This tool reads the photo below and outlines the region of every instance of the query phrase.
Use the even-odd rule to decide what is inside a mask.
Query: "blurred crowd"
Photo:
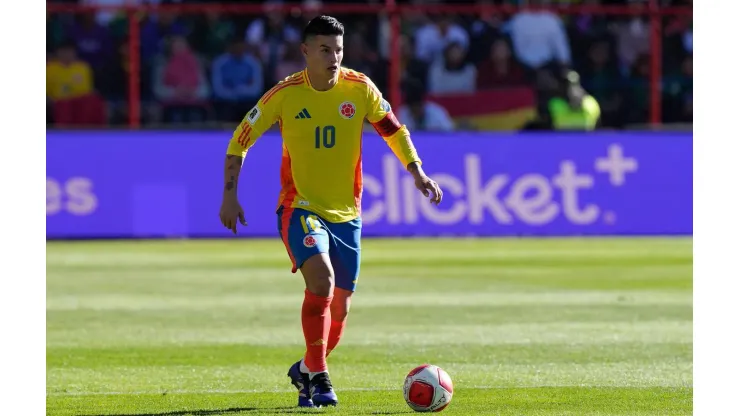
[[[404,15],[401,25],[401,83],[404,106],[397,110],[400,119],[415,130],[450,130],[456,128],[448,109],[427,99],[432,96],[463,95],[498,89],[531,88],[539,98],[552,89],[547,86],[562,73],[578,73],[582,87],[601,105],[601,127],[618,128],[649,121],[650,28],[647,16],[559,15],[544,11],[523,11],[510,15],[431,15],[420,12]],[[304,67],[299,50],[301,28],[309,20],[320,13],[322,5],[349,1],[303,0],[308,12],[285,15],[272,7],[282,1],[257,1],[265,7],[262,15],[234,15],[210,12],[196,14],[164,13],[140,15],[140,75],[141,117],[144,125],[238,121],[275,82]],[[128,21],[126,15],[114,11],[83,14],[47,13],[47,122],[51,124],[125,124],[128,117],[128,84],[129,68]],[[673,16],[662,20],[662,118],[664,123],[691,123],[693,115],[692,16]],[[369,74],[383,93],[388,94],[390,26],[386,15],[336,15],[346,25],[344,66]],[[478,0],[499,4],[546,3],[642,5],[644,0]],[[199,1],[136,0],[132,3],[237,3],[233,1]],[[82,0],[60,2],[107,5],[125,3],[130,0]],[[396,3],[473,3],[477,1],[400,1]],[[692,5],[691,0],[660,0],[663,5]]]

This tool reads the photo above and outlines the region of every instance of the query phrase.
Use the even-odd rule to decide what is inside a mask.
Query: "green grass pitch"
[[[693,382],[692,327],[692,241],[689,237],[638,239],[432,239],[404,240],[364,239],[362,272],[344,338],[329,360],[331,376],[341,402],[337,409],[302,410],[295,408],[297,394],[284,374],[304,351],[300,319],[303,283],[299,274],[291,275],[288,258],[279,239],[265,240],[47,243],[47,415],[236,415],[315,414],[386,415],[413,413],[402,398],[401,387],[405,374],[420,363],[435,363],[448,371],[455,385],[454,399],[443,415],[692,415]]]

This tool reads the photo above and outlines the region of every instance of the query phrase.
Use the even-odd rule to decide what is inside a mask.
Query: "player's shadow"
[[[259,408],[253,407],[235,407],[237,408],[217,409],[187,410],[152,413],[133,413],[117,414],[95,415],[77,415],[80,416],[213,416],[220,415],[247,414],[255,412],[259,412],[262,414],[300,414],[317,413],[311,409],[304,409],[292,407]]]
[[[77,415],[80,416],[213,416],[222,415],[245,414],[253,413],[282,415],[289,414],[316,414],[318,409],[308,409],[292,407],[257,408],[253,407],[243,407],[239,408],[190,410],[151,413],[135,413],[117,414],[95,415]],[[412,411],[389,412],[385,411],[372,411],[364,414],[373,415],[395,415],[413,413]]]
[[[95,415],[77,415],[80,416],[212,416],[223,415],[246,414],[254,413],[279,415],[292,414],[316,414],[318,409],[311,409],[292,407],[276,407],[272,408],[241,407],[239,408],[190,410],[151,413],[135,413],[117,414]],[[361,414],[376,415],[396,415],[414,413],[410,411],[391,412],[385,411],[373,411]]]

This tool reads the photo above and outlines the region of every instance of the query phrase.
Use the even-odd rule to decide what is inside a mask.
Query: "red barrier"
[[[321,12],[327,14],[385,14],[389,16],[391,24],[391,40],[389,74],[390,102],[397,107],[400,102],[400,76],[398,67],[400,50],[397,40],[400,35],[400,20],[403,15],[412,12],[423,12],[431,14],[443,14],[447,13],[464,14],[498,13],[504,15],[510,15],[522,10],[548,10],[560,14],[593,14],[626,16],[633,15],[649,16],[651,25],[651,57],[650,120],[652,124],[660,124],[661,116],[661,101],[660,86],[662,81],[661,66],[662,49],[661,26],[661,18],[668,16],[693,16],[693,7],[661,7],[658,0],[650,0],[646,7],[624,6],[576,5],[524,6],[468,4],[441,4],[397,5],[395,0],[385,0],[385,4],[328,4],[321,7]],[[47,13],[94,13],[100,11],[125,11],[129,17],[129,46],[131,53],[131,69],[129,73],[129,127],[138,129],[140,111],[139,88],[140,66],[138,53],[139,43],[139,22],[136,17],[143,13],[174,12],[185,14],[198,14],[210,11],[238,14],[257,15],[264,13],[264,6],[260,4],[192,4],[142,5],[132,6],[51,4],[47,2]],[[270,5],[272,10],[279,10],[286,14],[307,11],[307,8],[299,4]]]

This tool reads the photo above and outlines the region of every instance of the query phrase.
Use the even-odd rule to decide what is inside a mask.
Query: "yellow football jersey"
[[[283,143],[283,151],[281,171],[281,191],[277,207],[300,208],[313,212],[331,222],[345,222],[356,218],[361,214],[362,178],[362,159],[361,154],[363,123],[366,118],[385,140],[404,167],[413,162],[421,162],[411,141],[408,130],[398,122],[390,106],[369,78],[364,74],[341,67],[338,82],[328,91],[317,91],[312,87],[306,70],[291,75],[264,94],[255,107],[250,110],[233,134],[226,154],[245,157],[247,151],[275,122],[279,122]]]
[[[47,64],[46,75],[46,86],[47,96],[52,99],[67,99],[80,97],[89,94],[93,92],[93,79],[92,72],[89,65],[81,61],[75,62],[69,65],[64,65],[55,61],[53,61]]]

